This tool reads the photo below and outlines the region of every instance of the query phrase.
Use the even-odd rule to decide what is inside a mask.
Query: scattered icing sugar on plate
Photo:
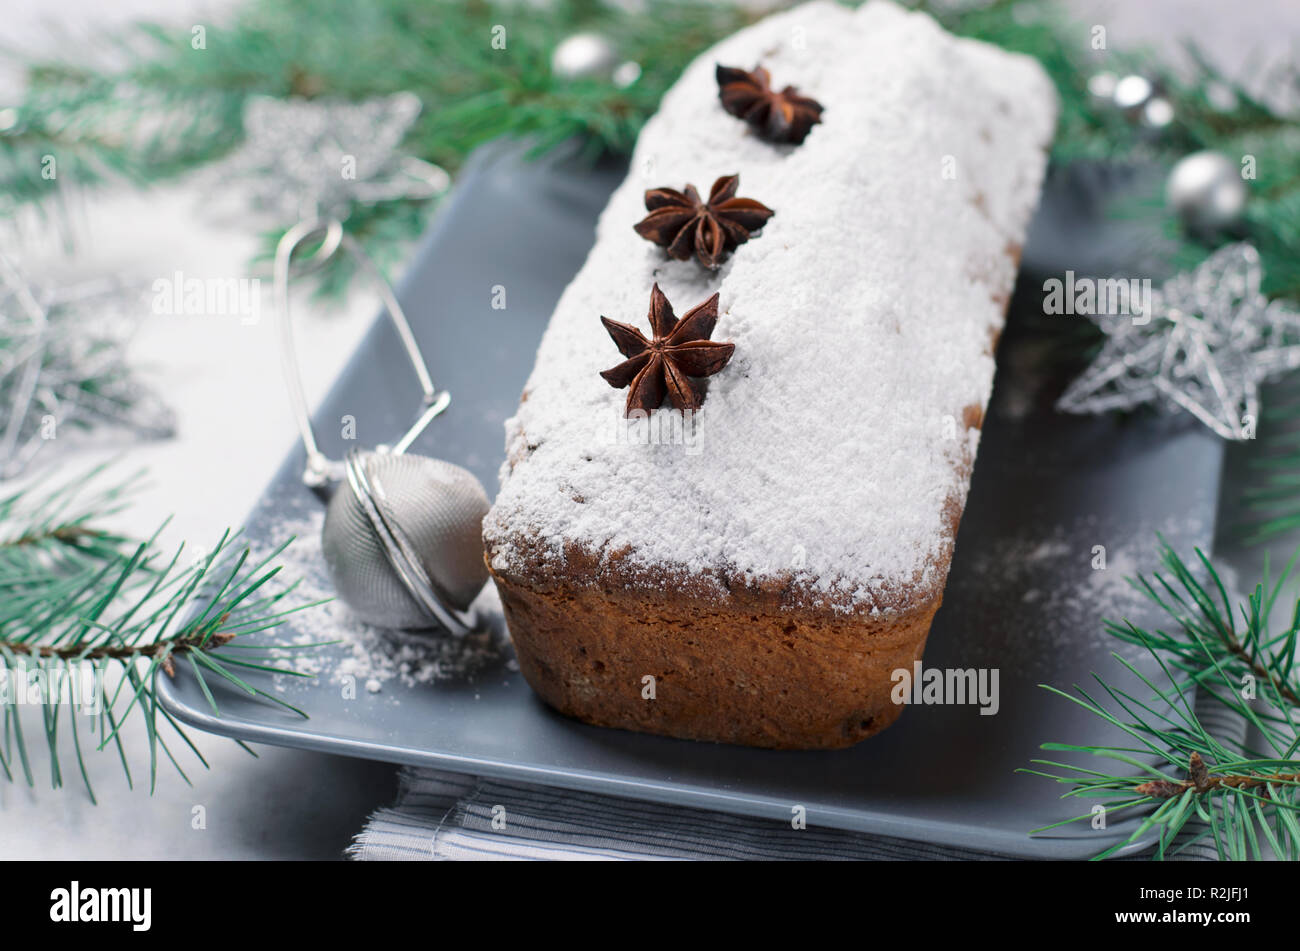
[[[997,666],[1016,676],[1043,677],[1110,649],[1132,660],[1147,655],[1142,647],[1122,642],[1105,632],[1105,620],[1151,627],[1167,625],[1170,619],[1131,581],[1164,569],[1160,562],[1159,534],[1175,540],[1203,536],[1204,527],[1197,518],[1171,517],[1157,523],[1139,522],[1121,527],[1103,523],[1097,516],[1080,516],[1057,525],[1025,526],[1025,531],[990,540],[957,556],[967,560],[950,578],[946,601],[963,606],[958,624],[980,636],[961,640],[962,663]],[[1100,560],[1093,542],[1104,542],[1104,562]],[[1235,587],[1229,574],[1223,575],[1230,591]]]
[[[434,632],[386,630],[361,622],[337,599],[299,611],[287,617],[276,636],[280,644],[270,650],[276,665],[335,685],[354,685],[358,693],[380,694],[394,680],[406,687],[450,681],[470,681],[497,668],[517,669],[494,583],[490,579],[472,605],[484,620],[481,629],[461,639]],[[293,536],[294,540],[275,561],[283,567],[283,576],[297,583],[291,598],[293,605],[334,598],[324,561],[320,540],[324,509],[276,521],[268,533],[272,547]],[[277,674],[274,689],[283,692],[294,678]],[[310,646],[337,642],[324,647]]]

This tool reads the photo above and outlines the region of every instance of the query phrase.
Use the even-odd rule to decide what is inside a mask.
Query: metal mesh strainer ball
[[[438,623],[417,595],[427,581],[439,601],[465,612],[487,580],[480,526],[490,504],[478,480],[463,468],[433,458],[390,453],[354,452],[348,458],[349,478],[340,485],[329,503],[322,532],[323,553],[339,597],[366,623],[395,628],[429,628]]]
[[[376,284],[423,393],[420,415],[390,451],[351,451],[344,462],[345,479],[330,498],[322,531],[323,554],[337,594],[363,622],[391,628],[441,628],[455,635],[469,634],[478,621],[469,607],[487,579],[480,528],[490,504],[480,483],[466,470],[441,460],[404,454],[429,424],[449,406],[450,393],[436,391],[408,319],[381,271],[335,218],[302,221],[284,234],[276,248],[274,283],[285,380],[308,460],[303,481],[322,491],[334,481],[336,468],[317,444],[300,376],[290,317],[289,283],[296,249],[310,239],[320,244],[297,268],[304,274],[321,266],[342,248]]]

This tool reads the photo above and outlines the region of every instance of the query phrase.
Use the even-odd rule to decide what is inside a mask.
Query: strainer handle
[[[309,239],[320,238],[322,243],[308,258],[299,263],[298,275],[304,275],[321,267],[342,248],[348,252],[376,286],[415,373],[423,394],[419,416],[391,450],[396,453],[404,452],[424,430],[450,404],[450,393],[436,391],[408,320],[392,289],[375,263],[353,238],[345,232],[339,219],[317,219],[300,222],[286,232],[277,245],[273,272],[276,314],[279,323],[282,367],[293,413],[307,454],[307,464],[303,476],[304,482],[316,488],[333,479],[343,464],[328,460],[317,444],[303,387],[290,314],[289,284],[294,252]]]

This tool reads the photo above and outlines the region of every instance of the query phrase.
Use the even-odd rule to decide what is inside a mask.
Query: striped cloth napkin
[[[476,778],[427,769],[403,768],[396,805],[377,811],[349,849],[351,857],[362,860],[567,860],[698,859],[721,860],[882,859],[991,859],[993,855],[817,828],[800,830],[741,816],[485,778]]]
[[[402,769],[396,804],[376,811],[347,852],[356,860],[962,860],[994,860],[1000,855],[826,828],[795,829],[747,817],[535,785],[410,767]],[[1212,701],[1197,697],[1197,713],[1208,730],[1222,740],[1245,738],[1246,721]],[[1212,860],[1218,857],[1211,839],[1190,844],[1174,858]]]

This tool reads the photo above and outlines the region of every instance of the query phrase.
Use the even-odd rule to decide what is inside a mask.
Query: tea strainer
[[[376,265],[336,219],[318,219],[299,223],[281,238],[275,256],[274,279],[283,368],[291,404],[307,455],[303,481],[328,499],[321,543],[328,571],[340,598],[362,621],[387,628],[442,628],[459,637],[477,627],[471,604],[487,579],[480,527],[490,503],[480,482],[465,469],[444,461],[405,453],[412,443],[450,403],[450,393],[436,390],[402,307]],[[300,276],[321,266],[341,249],[349,253],[377,287],[424,394],[416,420],[396,444],[371,450],[352,449],[341,463],[328,460],[316,442],[301,381],[289,307],[290,271]],[[293,260],[295,251],[309,241],[319,241],[318,247],[298,263]]]

